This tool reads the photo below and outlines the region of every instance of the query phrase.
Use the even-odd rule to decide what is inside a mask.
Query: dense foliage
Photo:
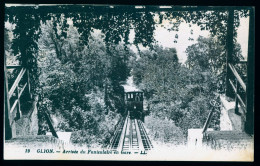
[[[208,70],[211,74],[216,76],[218,79],[217,83],[216,81],[217,87],[217,92],[223,93],[225,92],[225,88],[226,66],[226,51],[225,46],[220,43],[216,38],[205,38],[201,36],[196,40],[199,42],[188,47],[186,50],[188,57],[186,64],[189,69],[192,69],[197,66],[200,66],[201,70]],[[235,43],[232,62],[235,64],[240,60],[244,59],[241,52],[241,46],[237,43]],[[242,68],[239,68],[238,71],[242,71]]]
[[[224,92],[226,63],[224,46],[217,42],[217,39],[209,38],[205,38],[200,36],[195,44],[188,47],[186,51],[188,57],[186,63],[183,65],[178,62],[177,53],[175,49],[164,49],[158,46],[152,51],[143,51],[139,59],[133,69],[134,81],[145,93],[149,103],[151,115],[163,119],[167,118],[174,121],[174,122],[178,127],[182,128],[184,133],[187,133],[187,129],[192,128],[202,128],[210,111],[213,109],[209,103],[212,99],[219,100],[218,95]],[[219,130],[219,113],[216,112],[211,123],[211,127]],[[239,44],[234,51],[235,62],[242,58]]]
[[[42,24],[42,34],[39,40],[39,52],[38,63],[41,74],[39,78],[39,94],[41,98],[39,105],[39,112],[38,116],[40,121],[40,125],[39,134],[43,134],[48,130],[47,125],[43,116],[43,112],[47,111],[54,120],[54,125],[57,131],[68,131],[73,132],[72,139],[73,143],[85,143],[89,145],[94,145],[98,144],[105,145],[109,142],[115,126],[120,117],[119,113],[124,112],[123,91],[120,82],[125,80],[129,75],[130,69],[128,65],[129,58],[134,54],[130,51],[126,51],[121,43],[111,50],[112,54],[108,54],[105,50],[105,45],[102,39],[101,32],[97,31],[91,34],[88,47],[79,45],[80,39],[78,33],[72,25],[68,28],[67,37],[66,39],[58,37],[59,33],[55,34],[52,21],[48,21],[47,24]]]
[[[12,49],[14,54],[18,56],[21,63],[32,71],[32,81],[34,81],[32,88],[35,92],[38,85],[38,80],[39,72],[37,66],[36,59],[38,52],[38,46],[37,42],[41,33],[41,23],[49,20],[53,20],[53,31],[59,41],[67,38],[67,32],[69,27],[68,23],[68,19],[72,20],[75,27],[76,27],[81,39],[79,44],[88,46],[89,42],[89,37],[95,28],[101,30],[104,35],[104,42],[108,52],[110,52],[109,47],[114,44],[117,44],[123,40],[126,50],[129,43],[129,35],[132,28],[135,32],[134,43],[139,49],[139,44],[152,49],[156,42],[154,38],[155,25],[160,24],[165,20],[170,21],[172,27],[167,30],[172,31],[178,31],[178,28],[181,22],[196,24],[201,27],[201,30],[209,30],[212,35],[217,37],[224,46],[226,41],[227,21],[228,13],[226,9],[213,11],[197,10],[193,11],[186,10],[177,12],[173,10],[173,11],[162,12],[155,10],[151,7],[147,6],[145,11],[140,12],[133,6],[114,6],[112,9],[108,6],[104,7],[100,6],[76,5],[58,5],[56,6],[36,6],[16,7],[14,6],[5,8],[5,20],[16,25],[13,31],[14,35],[14,39],[12,43]],[[234,10],[234,41],[236,36],[236,30],[240,23],[239,17],[244,17],[248,16],[248,10]],[[160,19],[154,19],[158,17]],[[61,32],[58,31],[59,28]]]
[[[185,144],[186,142],[186,140],[182,130],[178,127],[175,124],[172,120],[166,119],[162,119],[155,117],[151,116],[147,116],[146,118],[145,116],[145,126],[146,124],[147,131],[149,134],[149,138],[157,142],[166,144],[168,143],[172,145],[178,145]]]

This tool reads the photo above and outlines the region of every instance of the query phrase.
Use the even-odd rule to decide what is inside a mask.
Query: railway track
[[[153,146],[150,140],[144,127],[142,122],[138,120],[138,125],[140,130],[141,138],[143,145],[145,150],[150,150],[154,147]]]
[[[132,119],[128,116],[122,120],[121,121],[118,125],[115,132],[114,136],[111,140],[111,144],[110,144],[109,148],[113,150],[124,151],[131,151],[150,150],[154,147],[153,146],[146,132],[142,122],[141,121],[136,119]]]
[[[124,119],[120,120],[119,124],[118,124],[113,137],[110,144],[109,148],[113,150],[116,150],[117,149],[119,145],[120,137],[122,133],[124,125],[124,123],[126,119],[122,118]]]

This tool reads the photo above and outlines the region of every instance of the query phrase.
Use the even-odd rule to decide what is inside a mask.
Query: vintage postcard
[[[248,6],[201,6],[105,5],[71,4],[7,4],[5,6],[4,35],[4,120],[4,160],[28,159],[37,160],[109,160],[160,161],[254,161],[254,90],[255,8]]]

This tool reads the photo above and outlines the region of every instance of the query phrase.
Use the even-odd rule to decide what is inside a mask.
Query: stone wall
[[[223,149],[227,150],[246,149],[253,149],[254,143],[254,137],[252,136],[247,135],[245,132],[237,131],[207,131],[204,135],[203,140],[203,144],[212,148],[213,149]]]

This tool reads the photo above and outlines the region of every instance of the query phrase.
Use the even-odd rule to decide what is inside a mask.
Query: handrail
[[[208,115],[206,122],[204,124],[202,131],[202,133],[205,133],[206,132],[208,128],[213,115],[213,112],[218,110],[215,109],[220,107],[220,105],[216,100],[212,100],[211,99],[210,104],[213,108],[212,109]]]
[[[26,71],[26,69],[22,68],[22,69],[17,77],[10,90],[8,93],[9,93],[9,97],[10,99],[14,91],[18,85],[18,84]]]
[[[10,69],[21,68],[21,65],[10,65],[5,67],[8,69]]]
[[[21,90],[18,95],[18,98],[20,98],[23,92],[27,85],[27,83],[25,83],[25,84]]]
[[[244,64],[248,62],[245,60],[240,60],[242,61],[238,61],[238,63]]]
[[[244,91],[246,91],[246,85],[239,75],[238,73],[232,64],[229,63],[228,65],[231,70],[236,78],[237,80],[240,84]]]
[[[14,109],[18,107],[17,113],[18,112],[21,118],[22,115],[20,105],[20,99],[22,95],[23,94],[26,87],[29,87],[30,83],[29,84],[29,79],[27,81],[21,88],[19,87],[21,80],[24,76],[26,72],[26,70],[28,74],[28,70],[27,70],[24,68],[22,68],[14,82],[10,90],[8,92],[8,88],[7,91],[8,96],[7,99],[8,101],[6,102],[10,103],[10,99],[14,96],[11,96],[15,93],[17,95],[15,100],[13,104],[12,104],[8,110],[10,115],[11,114],[16,110]],[[15,118],[11,116],[9,121],[10,121],[11,125],[13,123]],[[17,68],[22,66],[7,66],[10,68]],[[29,95],[30,93],[30,89],[28,89],[29,91]],[[29,75],[27,76],[29,77]]]
[[[16,99],[11,109],[10,108],[10,112],[11,114],[14,110],[18,102],[18,99]]]
[[[13,128],[11,127],[16,121],[22,117],[22,115],[20,99],[26,88],[27,89],[28,87],[28,92],[31,97],[30,87],[29,72],[30,71],[26,69],[19,65],[6,66],[6,63],[5,66],[5,70],[4,68],[5,76],[5,82],[6,88],[5,88],[7,108],[9,125],[10,125],[11,129]],[[18,69],[21,68],[20,72],[19,73],[11,87],[9,91],[8,84],[7,69]],[[15,96],[15,100],[12,104],[11,106],[10,101],[11,98],[12,100],[14,92],[16,94]],[[13,130],[12,129],[10,138],[11,137],[15,136],[15,130]],[[22,78],[24,82],[21,83],[21,82]],[[28,75],[24,76],[26,72],[27,74]],[[31,98],[30,96],[29,101]]]
[[[241,105],[244,110],[246,111],[246,106],[244,102],[238,93],[235,86],[231,80],[229,78],[229,81],[237,97],[238,98]]]

